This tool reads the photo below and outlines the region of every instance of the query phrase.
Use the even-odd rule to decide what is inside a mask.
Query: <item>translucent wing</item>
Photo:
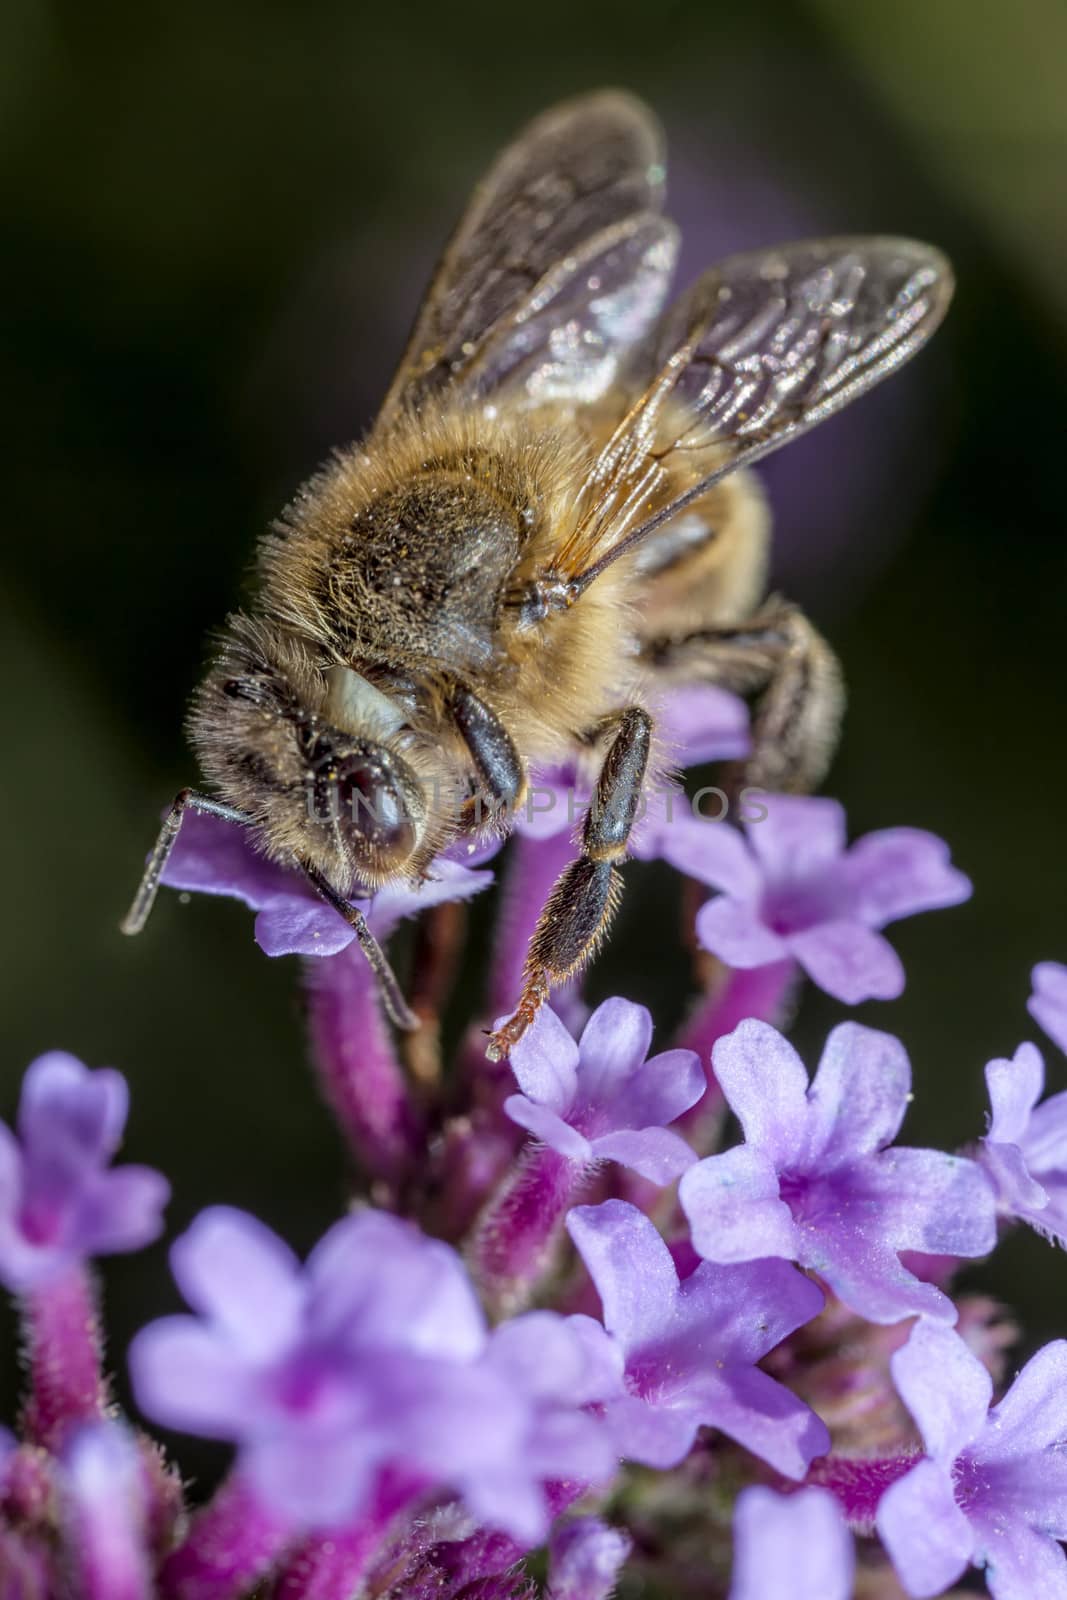
[[[658,215],[663,198],[664,160],[661,132],[642,103],[618,92],[603,92],[565,103],[535,120],[503,153],[477,191],[438,268],[381,413],[386,420],[399,405],[415,406],[446,386],[481,392],[505,382],[523,385],[532,401],[569,397],[582,401],[598,397],[614,381],[620,353],[645,337],[663,307],[676,251],[676,229]]]
[[[666,314],[652,350],[655,378],[635,402],[600,454],[585,485],[576,523],[558,553],[556,571],[572,600],[608,566],[737,467],[752,462],[824,420],[893,371],[918,350],[941,321],[953,291],[951,268],[937,250],[911,241],[878,237],[830,239],[737,256],[705,274]]]

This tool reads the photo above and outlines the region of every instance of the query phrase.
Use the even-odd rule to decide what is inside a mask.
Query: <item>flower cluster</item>
[[[483,1011],[451,1063],[440,1060],[441,975],[422,972],[422,1031],[402,1045],[391,1032],[351,928],[295,875],[258,857],[238,830],[214,818],[191,817],[166,868],[169,885],[238,897],[256,911],[256,938],[267,953],[305,955],[313,1061],[366,1186],[303,1262],[263,1221],[228,1207],[210,1207],[170,1244],[170,1269],[188,1310],[147,1324],[128,1349],[132,1418],[120,1416],[103,1364],[95,1258],[148,1246],[163,1232],[167,1183],[148,1167],[113,1164],[128,1114],[124,1078],[54,1052],[26,1072],[14,1133],[0,1124],[0,1280],[15,1299],[24,1330],[29,1385],[17,1435],[0,1433],[0,1589],[30,1600],[235,1600],[266,1593],[274,1600],[607,1600],[621,1580],[635,1593],[743,1600],[849,1600],[861,1571],[865,1594],[937,1596],[978,1571],[997,1600],[1067,1595],[1067,1341],[1047,1343],[1010,1380],[998,1307],[957,1287],[958,1268],[988,1255],[1016,1222],[1067,1244],[1067,1089],[1043,1099],[1045,1066],[1033,1042],[985,1067],[992,1115],[969,1149],[951,1153],[899,1141],[913,1093],[909,1056],[895,1035],[848,1019],[833,1027],[812,1074],[779,1028],[801,972],[844,1004],[900,994],[905,972],[881,930],[896,918],[965,900],[971,887],[931,834],[895,828],[847,845],[843,812],[833,801],[769,795],[741,831],[656,801],[637,827],[635,856],[666,861],[716,892],[694,913],[701,992],[678,1038],[658,1045],[647,1009],[617,996],[588,1011],[575,985],[544,1006],[504,1067],[485,1059],[483,1028],[503,1009],[544,892],[576,846],[548,808],[515,825]],[[442,916],[493,880],[487,849],[439,859],[420,888],[383,891],[364,907],[381,941],[405,915]],[[745,753],[744,708],[716,690],[679,694],[667,714],[681,765]],[[229,1444],[233,1463],[213,1493],[187,1487],[147,1427]],[[1067,968],[1046,962],[1035,970],[1031,1014],[1056,1044],[1067,1048]],[[578,772],[540,775],[545,792],[578,786]]]

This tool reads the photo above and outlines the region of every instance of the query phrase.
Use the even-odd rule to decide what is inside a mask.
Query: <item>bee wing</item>
[[[944,316],[954,285],[947,259],[930,247],[903,239],[858,237],[815,241],[736,256],[703,275],[665,315],[652,347],[653,377],[601,452],[585,484],[575,525],[557,553],[555,570],[575,596],[609,566],[737,467],[753,462],[827,418],[895,370],[923,345]],[[688,482],[677,469],[689,461]]]
[[[524,385],[531,400],[597,398],[614,381],[619,354],[646,335],[662,309],[676,252],[676,230],[658,215],[663,199],[664,155],[661,132],[651,114],[636,98],[607,90],[564,103],[533,121],[499,158],[477,190],[440,263],[383,406],[384,420],[400,406],[413,406],[447,386],[483,392],[502,383]]]

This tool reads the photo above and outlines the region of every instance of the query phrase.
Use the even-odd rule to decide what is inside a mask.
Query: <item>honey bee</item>
[[[413,1023],[397,982],[358,908],[348,902],[398,878],[419,882],[442,847],[485,826],[484,801],[500,829],[523,801],[531,767],[595,761],[598,770],[573,861],[556,882],[532,937],[515,1011],[490,1039],[491,1056],[507,1054],[552,989],[587,963],[604,936],[620,894],[619,870],[646,779],[659,761],[652,710],[657,688],[684,681],[723,684],[754,701],[752,750],[738,777],[762,788],[804,790],[820,781],[834,743],[844,694],[832,651],[794,605],[763,597],[769,526],[765,504],[748,466],[852,401],[915,354],[941,320],[953,290],[950,266],[937,250],[905,239],[845,236],[739,255],[708,271],[666,310],[678,231],[663,215],[663,142],[653,115],[635,98],[609,90],[558,105],[528,126],[490,169],[445,251],[378,419],[362,442],[341,451],[311,478],[260,544],[256,607],[228,618],[218,654],[193,702],[188,729],[212,794],[183,790],[164,823],[124,929],[141,929],[187,808],[241,822],[267,857],[295,865],[356,930],[395,1023]]]

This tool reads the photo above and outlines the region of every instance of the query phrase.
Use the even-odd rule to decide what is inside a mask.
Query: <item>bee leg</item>
[[[465,685],[456,682],[449,695],[448,710],[468,750],[483,792],[488,797],[495,816],[521,805],[526,794],[527,780],[525,768],[513,740],[498,716]],[[481,822],[481,810],[476,798],[472,813]]]
[[[586,964],[603,938],[618,903],[622,885],[616,864],[623,859],[639,803],[651,745],[652,720],[642,708],[633,707],[620,714],[616,736],[607,752],[583,826],[583,853],[564,870],[553,888],[533,934],[526,959],[522,991],[514,1013],[490,1038],[487,1053],[493,1061],[505,1057],[533,1020],[553,986],[566,980]]]
[[[724,783],[734,801],[743,785],[775,791],[809,792],[821,781],[832,757],[844,704],[842,673],[836,656],[798,607],[777,598],[747,622],[698,630],[679,637],[650,640],[643,657],[669,682],[713,682],[755,701],[751,751],[746,760],[731,765]]]
[[[132,904],[120,926],[122,933],[132,936],[142,931],[154,905],[161,878],[180,832],[185,813],[189,809],[246,826],[252,820],[243,812],[190,788],[179,791],[161,826],[156,843],[149,857],[140,883]]]
[[[294,856],[294,861],[317,892],[352,928],[363,954],[374,972],[382,1000],[389,1018],[398,1029],[408,1032],[419,1029],[419,1021],[405,1001],[401,987],[383,950],[374,935],[362,911],[342,896],[315,866]]]

